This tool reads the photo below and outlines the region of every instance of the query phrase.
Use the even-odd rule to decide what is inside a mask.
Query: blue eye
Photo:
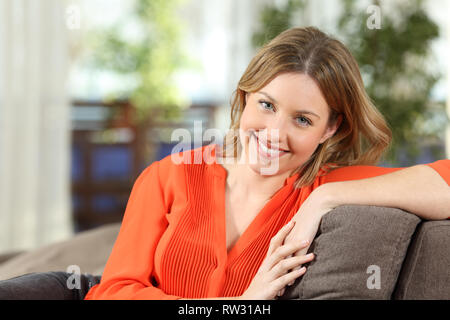
[[[310,126],[312,124],[310,120],[308,118],[301,116],[303,117],[297,117],[296,120],[299,125],[304,126]]]
[[[263,100],[260,100],[259,102],[261,106],[264,110],[273,110],[274,108],[274,106],[270,103]]]

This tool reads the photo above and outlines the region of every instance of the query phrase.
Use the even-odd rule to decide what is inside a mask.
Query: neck
[[[248,164],[242,163],[232,163],[234,164],[224,166],[228,173],[227,178],[227,188],[234,193],[248,199],[263,200],[268,200],[283,186],[285,181],[289,176],[290,172],[271,176],[263,175],[255,171],[248,166]]]

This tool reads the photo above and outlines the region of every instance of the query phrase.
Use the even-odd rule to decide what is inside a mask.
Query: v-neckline
[[[230,250],[227,250],[226,239],[226,183],[228,172],[223,166],[216,161],[212,161],[212,166],[214,173],[214,187],[216,194],[214,198],[218,201],[217,212],[217,219],[214,219],[216,226],[216,230],[218,234],[220,247],[220,251],[224,253],[227,258],[227,263],[231,263],[253,240],[263,228],[265,223],[269,220],[269,217],[286,198],[288,197],[292,190],[293,184],[298,176],[298,173],[286,178],[284,184],[262,208],[231,247]]]

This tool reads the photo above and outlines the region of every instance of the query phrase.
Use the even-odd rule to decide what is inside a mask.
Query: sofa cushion
[[[90,289],[91,287],[100,282],[100,276],[86,275],[80,273],[78,280],[71,279],[73,273],[59,272],[41,272],[37,273],[31,273],[5,280],[0,280],[0,300],[82,300]],[[70,287],[69,288],[68,284],[74,285]]]
[[[281,298],[286,299],[390,299],[393,291],[412,236],[420,220],[417,216],[398,209],[392,208],[369,206],[352,206],[340,206],[323,216],[317,235],[308,251],[315,253],[316,257],[307,267],[307,272],[290,287]]]
[[[20,254],[26,252],[23,250],[18,250],[16,251],[11,251],[0,254],[0,265],[5,262],[11,259]]]
[[[47,245],[37,249],[19,254],[0,264],[0,280],[8,279],[30,273],[38,272],[59,271],[76,272],[77,270],[67,268],[72,265],[78,266],[81,274],[87,273],[97,275],[101,274],[112,249],[114,243],[119,231],[120,224],[116,223],[99,227],[92,230],[82,232],[77,234],[71,239]]]
[[[443,299],[450,300],[450,221],[425,221],[419,225],[418,229],[414,236],[405,261],[400,274],[399,279],[394,295],[394,299]]]

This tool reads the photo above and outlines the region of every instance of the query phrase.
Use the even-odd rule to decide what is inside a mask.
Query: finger
[[[268,255],[271,255],[273,252],[275,250],[283,244],[284,240],[294,226],[295,225],[295,221],[291,220],[290,222],[281,228],[275,236],[271,239],[268,251]]]
[[[295,255],[291,254],[287,256],[286,259],[291,258]],[[279,297],[280,297],[284,294],[280,294]],[[280,292],[279,291],[279,293],[280,293]]]
[[[290,243],[283,245],[279,247],[268,257],[267,262],[269,270],[280,261],[306,247],[309,245],[309,241],[304,241],[299,244],[297,243]]]
[[[277,248],[273,254],[273,255],[277,255],[281,257],[286,258],[292,256],[294,256],[296,252],[298,252],[308,247],[309,246],[309,242],[308,241],[304,241],[299,243],[297,242],[293,242],[287,243]]]
[[[276,288],[277,292],[286,287],[288,283],[294,281],[299,277],[303,275],[306,271],[306,267],[299,268],[301,269],[291,271],[288,273],[274,280],[273,284]]]
[[[278,297],[281,297],[285,292],[285,288],[284,288],[280,290],[277,294]]]
[[[273,275],[276,278],[281,276],[281,275],[285,274],[290,270],[294,269],[298,269],[304,264],[312,261],[315,257],[313,253],[308,254],[308,255],[289,258],[282,260],[272,269]]]
[[[313,253],[309,253],[311,254],[303,255],[301,256],[305,257],[308,256]],[[297,266],[295,267],[294,268],[294,269],[298,269],[302,266]],[[315,259],[315,254],[314,257]]]
[[[301,256],[304,257],[303,260],[304,261],[301,261],[299,265],[294,267],[293,270],[299,269],[301,268],[303,264],[311,262],[313,259],[314,261],[315,255],[312,253],[309,254]],[[293,285],[295,281],[291,281],[293,282],[288,283],[288,286],[292,286]]]
[[[304,247],[303,247],[298,250],[298,251],[293,254],[295,256],[301,256],[306,255],[309,249],[309,245]]]

